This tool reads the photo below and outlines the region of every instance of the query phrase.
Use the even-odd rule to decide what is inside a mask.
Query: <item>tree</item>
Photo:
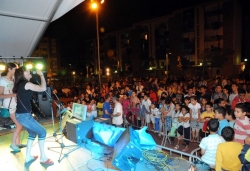
[[[199,55],[199,61],[203,63],[204,66],[210,65],[212,67],[222,67],[222,66],[228,59],[230,55],[233,55],[233,50],[231,49],[222,50],[218,48],[212,48],[207,50],[206,50]]]

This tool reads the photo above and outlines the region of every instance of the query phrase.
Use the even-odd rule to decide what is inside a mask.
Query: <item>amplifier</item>
[[[88,120],[82,121],[75,119],[71,119],[66,122],[67,138],[72,141],[78,144],[81,143],[82,143],[88,139],[92,139],[93,135],[92,131],[93,123],[94,123],[93,120]]]
[[[137,162],[142,161],[143,159],[142,152],[140,146],[140,140],[137,132],[136,132],[131,128],[133,127],[130,127],[126,129],[120,138],[117,142],[114,148],[114,151],[112,161],[112,165],[119,169],[123,171],[131,171],[135,170]]]

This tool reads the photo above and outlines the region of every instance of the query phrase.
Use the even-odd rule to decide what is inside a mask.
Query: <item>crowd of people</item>
[[[110,82],[106,85],[102,85],[100,89],[98,84],[89,84],[80,95],[67,103],[67,109],[72,110],[73,103],[77,103],[87,105],[87,117],[92,119],[98,116],[111,119],[114,126],[121,127],[127,125],[133,125],[138,127],[147,126],[149,130],[154,132],[159,136],[168,136],[172,140],[178,138],[174,149],[179,150],[182,139],[185,147],[181,150],[185,152],[189,150],[189,144],[198,142],[201,149],[201,161],[208,166],[217,170],[249,170],[250,166],[250,123],[248,118],[250,111],[250,95],[248,92],[248,85],[244,82],[239,82],[235,79],[231,79],[221,76],[219,76],[209,82],[203,78],[188,77],[184,78],[172,77],[166,78],[160,81],[156,78],[145,79],[135,78],[130,79],[128,78],[118,81]],[[31,156],[31,149],[34,139],[38,134],[38,141],[41,152],[40,163],[50,165],[54,162],[46,157],[44,150],[44,139],[46,135],[46,131],[31,115],[31,106],[29,100],[33,91],[40,92],[46,90],[45,80],[42,72],[37,72],[41,78],[41,85],[36,85],[30,82],[31,76],[30,71],[9,62],[0,79],[0,96],[3,100],[3,107],[10,108],[11,118],[17,126],[14,132],[12,144],[9,146],[16,152],[20,152],[20,148],[27,146],[26,157],[25,161],[30,162],[36,160],[37,156]],[[23,126],[28,131],[29,135],[27,145],[20,144],[20,132]],[[58,116],[62,114],[59,110]]]
[[[235,80],[221,76],[209,82],[208,82],[201,77],[200,79],[191,79],[184,80],[174,79],[161,82],[156,79],[151,79],[147,82],[136,78],[113,82],[102,86],[100,91],[98,87],[87,85],[85,93],[80,94],[80,97],[76,97],[74,102],[88,105],[88,112],[91,113],[91,110],[98,110],[98,115],[112,119],[112,123],[117,126],[122,126],[126,123],[137,126],[148,126],[148,129],[158,134],[158,136],[167,135],[172,139],[177,137],[177,143],[174,148],[179,150],[179,144],[181,140],[184,140],[185,147],[181,151],[188,151],[189,147],[189,143],[194,143],[198,142],[201,149],[201,160],[210,167],[220,170],[240,170],[243,163],[243,168],[248,168],[249,164],[248,160],[250,151],[249,149],[250,125],[249,119],[250,107],[248,88],[246,83],[239,83]],[[69,101],[68,105],[72,105],[73,101]]]

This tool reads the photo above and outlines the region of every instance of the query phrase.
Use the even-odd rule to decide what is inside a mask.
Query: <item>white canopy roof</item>
[[[25,56],[30,56],[37,45],[39,41],[49,24],[51,22],[59,18],[73,8],[85,0],[0,0],[0,56],[3,57],[10,57],[14,56],[18,57]]]

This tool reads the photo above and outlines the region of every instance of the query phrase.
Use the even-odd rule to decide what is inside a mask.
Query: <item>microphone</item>
[[[32,74],[37,74],[37,72],[36,71],[32,71],[31,70]]]
[[[30,72],[32,72],[32,74],[37,74],[37,72],[38,71],[34,70]],[[43,73],[45,72],[43,71],[42,71]]]

